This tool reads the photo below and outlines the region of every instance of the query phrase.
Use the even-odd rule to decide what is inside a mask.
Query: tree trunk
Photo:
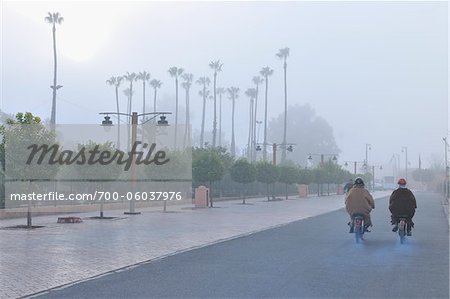
[[[118,90],[119,86],[117,84],[115,88],[116,98],[116,107],[118,120],[117,131],[117,149],[120,149],[120,116],[119,101]]]
[[[216,146],[216,140],[217,126],[216,101],[216,85],[217,71],[215,71],[214,74],[214,87],[213,85],[214,93],[214,103],[213,122],[213,136],[212,145],[214,149]]]
[[[235,122],[234,115],[235,117],[235,99],[233,96],[232,103],[232,128],[231,145],[231,156],[234,157],[235,157],[235,134],[234,130]]]
[[[32,223],[31,206],[31,201],[28,201],[27,210],[27,228],[32,228]]]
[[[222,135],[221,137],[222,129],[222,92],[219,97],[219,125],[218,144],[220,148],[222,145]]]
[[[189,104],[189,88],[187,88],[186,91],[186,114],[185,125],[185,129],[183,145],[183,149],[187,148],[186,147],[187,140],[189,131],[189,121],[190,117]]]
[[[153,112],[156,113],[157,109],[156,107],[157,103],[156,104],[157,100],[156,102],[157,98],[157,89],[155,86],[154,91],[154,107]]]
[[[53,85],[52,90],[53,88],[52,97],[52,103],[51,118],[50,122],[54,130],[54,126],[56,123],[56,105],[57,75],[57,64],[56,43],[56,27],[54,22],[53,24],[52,32],[53,36],[53,44],[54,64],[54,70]]]
[[[252,142],[252,138],[253,128],[252,126],[254,122],[253,117],[253,99],[250,100],[249,117],[249,131],[247,147],[247,158],[250,162],[251,161],[253,152]]]
[[[256,84],[256,89],[255,102],[254,119],[253,123],[254,121],[253,143],[253,157],[252,161],[255,161],[256,159],[256,150],[255,152],[256,146],[256,142],[257,142],[256,138],[256,134],[257,126],[256,121],[258,121],[257,114],[258,102],[259,84],[260,83]]]
[[[200,143],[200,148],[203,148],[204,146],[204,133],[205,119],[205,115],[206,97],[206,85],[204,85],[203,88],[203,101],[202,118],[201,128]]]
[[[177,140],[178,122],[178,78],[176,75],[175,79],[176,89],[176,97],[175,114],[175,124],[174,141],[174,148],[176,151],[177,147]]]
[[[143,79],[143,109],[142,111],[144,112],[142,113],[145,114],[145,108],[146,103],[145,94],[145,85],[146,81],[147,80]],[[142,122],[146,121],[145,120],[145,115],[144,115],[143,115],[142,118]]]
[[[285,56],[284,65],[284,93],[285,101],[284,118],[284,122],[283,141],[283,146],[282,157],[281,161],[284,162],[286,159],[287,142],[286,138],[287,134],[287,67],[286,58]]]
[[[288,200],[288,185],[286,182],[285,187],[286,200]]]
[[[210,180],[209,185],[209,193],[208,191],[209,198],[210,208],[213,208],[213,203],[212,188],[212,183]]]
[[[246,184],[243,184],[242,197],[243,195],[243,203],[245,206],[246,202],[246,191],[245,193],[246,189]]]
[[[264,126],[264,139],[263,144],[264,142],[263,149],[263,160],[266,161],[267,161],[267,139],[267,109],[268,91],[268,77],[265,77],[266,88],[265,89],[265,107]]]

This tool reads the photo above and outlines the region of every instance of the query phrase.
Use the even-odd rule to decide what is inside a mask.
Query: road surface
[[[416,193],[418,208],[415,219],[416,228],[404,244],[400,244],[397,235],[392,232],[387,208],[388,198],[377,200],[372,216],[374,226],[363,244],[355,244],[353,235],[348,233],[347,214],[342,210],[299,221],[280,227],[183,253],[129,269],[42,294],[42,298],[122,298],[201,297],[254,297],[339,298],[449,298],[449,234],[448,223],[441,206],[439,194]]]

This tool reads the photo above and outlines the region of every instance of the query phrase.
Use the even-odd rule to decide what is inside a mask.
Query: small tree
[[[37,185],[33,182],[43,179],[54,179],[58,172],[58,164],[51,165],[44,163],[40,165],[33,164],[29,165],[25,164],[26,158],[30,154],[28,147],[33,144],[46,145],[51,145],[56,144],[55,134],[41,123],[41,119],[29,112],[25,113],[17,113],[14,119],[8,119],[6,125],[1,127],[3,138],[2,153],[4,150],[4,160],[7,178],[23,180],[28,182],[26,188],[28,193]],[[27,227],[32,229],[31,205],[31,201],[27,200]]]
[[[264,161],[256,163],[256,177],[257,181],[266,184],[267,196],[268,200],[270,200],[269,189],[269,184],[273,184],[278,180],[279,176],[279,172],[278,167],[268,162]],[[274,193],[273,196],[274,198]]]
[[[243,204],[245,204],[246,186],[249,183],[251,183],[255,181],[256,177],[256,169],[254,165],[250,163],[245,159],[239,159],[232,165],[230,169],[230,173],[232,180],[238,183],[241,183],[243,188],[242,189]]]
[[[288,198],[288,186],[297,182],[299,178],[299,170],[297,166],[287,164],[285,165],[281,165],[279,168],[280,174],[279,179],[278,181],[285,184],[285,195],[286,201]]]
[[[75,167],[76,171],[80,178],[86,180],[88,187],[89,192],[92,192],[94,190],[89,190],[89,187],[93,187],[97,190],[104,190],[103,181],[112,181],[118,178],[122,172],[123,166],[119,164],[115,163],[111,163],[106,165],[76,165]],[[112,155],[116,150],[112,142],[101,143],[97,143],[90,141],[85,144],[78,144],[78,151],[83,150],[87,152],[95,149],[101,152],[108,152]],[[103,197],[100,202],[100,218],[103,219],[104,217],[104,202]]]
[[[209,182],[210,194],[210,198],[209,202],[211,207],[213,207],[212,186],[212,182],[218,181],[222,179],[225,173],[225,168],[224,163],[218,153],[214,150],[202,150],[193,157],[192,167],[192,171],[193,179],[197,182]]]
[[[297,181],[298,184],[303,184],[308,185],[312,183],[314,179],[312,170],[300,168],[299,171]]]

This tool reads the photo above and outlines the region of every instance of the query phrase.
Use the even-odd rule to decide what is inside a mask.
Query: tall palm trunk
[[[265,80],[265,105],[264,124],[264,137],[263,144],[264,142],[263,151],[263,160],[266,161],[267,161],[267,110],[268,92],[268,77],[266,77]]]
[[[235,157],[235,131],[234,133],[235,119],[234,115],[235,113],[235,100],[233,97],[232,102],[232,128],[231,145],[231,156],[234,157]]]
[[[254,119],[253,112],[254,100],[252,99],[250,100],[249,117],[249,131],[247,149],[247,159],[250,161],[252,159],[253,151],[252,145],[253,137],[253,127]]]
[[[53,44],[54,64],[54,70],[53,85],[52,90],[53,88],[52,99],[51,122],[50,120],[51,125],[55,125],[56,123],[56,100],[57,80],[57,64],[56,43],[56,27],[54,22],[53,25],[52,30],[53,40]]]
[[[174,148],[176,151],[177,147],[177,140],[178,122],[178,76],[175,77],[176,96],[176,100],[175,115],[175,124],[174,141]]]
[[[253,149],[252,154],[253,158],[252,159],[253,161],[256,160],[256,150],[255,152],[256,146],[256,122],[258,119],[257,120],[258,102],[259,86],[259,82],[258,84],[256,84],[255,104],[254,114],[253,135]]]
[[[128,101],[129,101],[128,110],[128,114],[131,115],[132,107],[132,102],[133,86],[133,82],[131,79],[130,84],[130,93]],[[129,119],[129,123],[130,121],[130,116],[128,117]]]
[[[287,132],[287,68],[286,57],[284,60],[284,94],[285,100],[284,119],[284,123],[283,140],[283,144],[282,157],[281,162],[284,162],[286,159],[287,142],[286,138]]]
[[[116,100],[116,107],[118,120],[117,133],[117,149],[120,149],[120,119],[119,98],[118,92],[119,86],[117,85],[115,86]]]
[[[130,117],[131,113],[131,93],[130,94],[128,97],[128,108],[127,106],[128,113],[127,130],[127,151],[130,151],[131,135],[130,131],[131,129],[131,121]]]
[[[214,104],[213,123],[213,136],[212,145],[214,149],[216,146],[216,142],[217,124],[217,119],[216,110],[217,112],[216,105],[216,85],[217,73],[215,70],[214,75],[214,87],[213,85],[214,93]]]
[[[222,93],[220,93],[219,100],[219,124],[218,145],[220,148],[222,145],[222,134],[221,136],[222,130]]]
[[[204,133],[205,121],[205,117],[206,99],[206,85],[204,85],[203,90],[203,101],[202,118],[201,128],[200,143],[200,147],[203,148],[204,146]]]
[[[154,106],[153,111],[155,114],[157,110],[156,106],[157,104],[157,89],[155,86],[154,91],[153,108]]]
[[[186,147],[187,139],[189,134],[190,116],[189,97],[189,88],[186,88],[186,112],[185,127],[185,131],[183,145],[183,149],[187,148]]]
[[[143,111],[142,109],[143,113],[144,114],[145,114],[146,98],[146,93],[145,84],[146,82],[144,78],[143,80]],[[146,121],[145,120],[145,115],[144,115],[142,117],[142,122]]]

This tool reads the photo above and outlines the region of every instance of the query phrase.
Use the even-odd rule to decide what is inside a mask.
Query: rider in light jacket
[[[350,233],[353,233],[352,217],[354,213],[359,213],[364,216],[365,228],[364,226],[365,231],[368,231],[367,228],[372,225],[370,214],[371,210],[375,208],[375,204],[372,196],[367,189],[364,188],[364,183],[361,178],[357,178],[354,183],[354,186],[350,190],[346,198],[345,203],[346,209],[351,219],[350,224]]]

